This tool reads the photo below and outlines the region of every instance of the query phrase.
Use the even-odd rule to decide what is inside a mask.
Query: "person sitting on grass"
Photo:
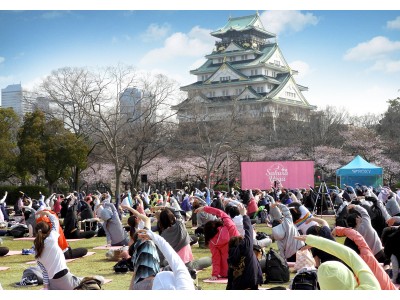
[[[52,225],[51,227],[47,222],[42,221],[36,224],[36,230],[37,234],[34,241],[35,251],[35,258],[43,274],[43,282],[45,290],[72,290],[81,283],[81,279],[72,274],[67,267],[65,258],[61,249],[58,244],[59,232],[59,222],[56,216],[50,212],[45,210],[41,210],[36,213],[39,217],[44,216],[48,217]]]
[[[81,227],[80,229],[77,215],[78,199],[73,195],[71,195],[71,199],[68,207],[66,215],[64,219],[64,233],[66,238],[71,239],[85,239],[92,238],[96,233],[94,230],[81,232]]]
[[[254,236],[253,235],[253,228],[249,217],[243,204],[239,204],[238,206],[240,214],[243,218],[244,236],[235,236],[230,239],[229,244],[229,249],[228,266],[229,264],[227,290],[244,290],[248,289],[253,290],[258,290],[258,285],[262,284],[262,272],[260,264],[254,252],[253,247]]]
[[[231,237],[238,236],[240,235],[232,219],[223,211],[209,206],[203,206],[196,209],[195,213],[199,214],[203,212],[214,215],[220,219],[207,222],[204,226],[204,230],[205,244],[209,246],[212,256],[212,275],[210,280],[216,280],[220,278],[228,278],[228,252],[229,248],[228,244]]]
[[[296,227],[293,223],[292,216],[287,206],[281,203],[277,203],[273,202],[270,207],[270,214],[273,219],[272,237],[276,240],[278,247],[280,255],[284,258],[289,262],[296,262],[296,252],[304,246],[304,242],[300,241],[293,238],[300,235]]]
[[[335,239],[331,232],[329,225],[324,219],[316,217],[311,217],[305,222],[313,222],[319,225],[314,225],[308,228],[306,232],[307,235],[313,235],[318,236],[329,239],[333,241],[335,241]],[[316,263],[316,267],[318,268],[320,264],[325,262],[327,261],[338,260],[338,258],[317,248],[312,247],[311,250],[313,256]]]
[[[317,236],[309,235],[301,235],[293,238],[313,247],[318,248],[339,258],[344,263],[337,261],[328,261],[321,264],[318,269],[317,274],[319,284],[321,290],[380,290],[380,284],[369,267],[357,253],[351,249],[337,242]]]
[[[143,229],[138,231],[138,235],[141,240],[149,241],[153,241],[154,243],[163,255],[167,261],[170,267],[171,271],[162,271],[157,273],[154,277],[152,281],[151,290],[195,290],[193,280],[188,270],[183,262],[179,256],[167,241],[161,236],[154,233],[150,230]]]
[[[65,259],[72,259],[82,257],[86,255],[88,251],[86,248],[76,248],[72,249],[69,245],[64,234],[64,232],[60,225],[58,231],[59,235],[58,242],[60,248],[63,252],[65,257]],[[50,220],[47,216],[48,215],[37,215],[36,213],[36,223],[42,222],[43,221],[47,223],[51,228],[52,224]],[[58,220],[57,214],[54,211],[46,210],[50,213]]]
[[[119,217],[118,212],[113,203],[106,200],[104,200],[100,205],[97,211],[99,217],[103,222],[103,228],[106,234],[107,244],[111,246],[127,246],[129,243],[129,238],[123,226]]]

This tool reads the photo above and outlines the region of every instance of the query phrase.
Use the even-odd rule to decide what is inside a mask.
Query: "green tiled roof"
[[[263,75],[256,75],[258,76],[249,77],[245,80],[235,80],[223,82],[212,82],[206,85],[207,87],[211,87],[211,86],[216,88],[221,86],[232,85],[236,83],[239,83],[240,85],[249,84],[249,85],[256,82],[265,82],[263,81],[273,84],[280,85],[281,83],[282,82],[272,77],[267,76]],[[192,88],[197,89],[205,84],[201,81],[197,81],[197,82],[181,87],[182,90],[188,90]]]
[[[259,19],[259,17],[258,13],[254,15],[232,18],[230,18],[225,26],[213,32],[210,34],[216,37],[219,37],[225,34],[229,31],[245,31],[253,29],[263,34],[264,34],[265,38],[271,38],[276,36],[276,35],[267,31],[266,31],[261,22]],[[263,27],[254,26],[256,23],[260,24]]]
[[[273,54],[278,47],[276,43],[272,43],[265,46],[262,50],[262,55],[256,59],[244,61],[239,61],[231,62],[234,67],[238,69],[253,66],[259,64],[261,60],[261,62],[267,61]],[[208,59],[203,65],[198,68],[194,70],[191,70],[191,73],[195,75],[203,73],[210,73],[210,72],[214,73],[220,66],[220,64],[213,64],[211,59]]]

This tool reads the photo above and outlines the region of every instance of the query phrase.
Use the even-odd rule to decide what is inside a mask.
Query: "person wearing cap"
[[[317,272],[318,280],[321,290],[381,290],[379,282],[369,267],[357,253],[348,247],[331,240],[317,236],[309,235],[295,236],[295,239],[306,243],[307,245],[318,248],[339,258],[344,263],[337,261],[328,261],[320,265]]]

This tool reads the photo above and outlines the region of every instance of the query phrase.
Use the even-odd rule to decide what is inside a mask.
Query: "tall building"
[[[201,105],[206,115],[208,120],[220,120],[226,118],[233,108],[237,113],[253,117],[271,117],[275,119],[281,113],[290,112],[294,119],[300,121],[309,121],[310,112],[316,108],[308,103],[302,92],[307,91],[307,87],[297,84],[293,76],[299,73],[289,67],[277,42],[275,34],[267,31],[261,21],[258,13],[253,15],[234,18],[230,18],[224,27],[212,32],[212,36],[218,39],[215,43],[215,47],[211,54],[205,56],[206,62],[198,68],[189,72],[197,77],[197,82],[181,87],[181,91],[186,91],[188,95],[187,99],[172,108],[177,110],[178,122],[190,121],[193,116],[193,107],[195,103]]]
[[[120,95],[120,113],[126,115],[130,120],[135,121],[144,120],[145,117],[150,117],[148,113],[151,113],[151,117],[153,121],[156,119],[156,115],[154,109],[149,109],[153,103],[153,97],[140,90],[136,88],[126,88]]]
[[[30,112],[31,110],[31,105],[24,99],[21,84],[12,84],[14,85],[9,85],[5,88],[1,90],[1,107],[5,108],[9,108],[9,107],[13,108],[16,113],[20,115],[24,115],[26,112]]]

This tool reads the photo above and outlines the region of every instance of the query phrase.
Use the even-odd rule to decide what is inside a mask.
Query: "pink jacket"
[[[252,197],[249,202],[247,206],[247,215],[249,216],[254,213],[258,210],[258,206],[255,198],[253,197]]]
[[[397,290],[397,289],[392,282],[390,278],[383,268],[376,259],[374,255],[363,237],[360,233],[351,228],[335,227],[335,231],[337,236],[345,236],[352,240],[358,247],[360,252],[360,256],[370,268],[380,284],[381,290]]]
[[[218,276],[227,278],[228,274],[228,254],[229,248],[228,243],[231,237],[240,235],[234,223],[230,217],[226,213],[219,209],[208,206],[204,206],[204,212],[212,214],[222,219],[224,225],[218,228],[218,233],[210,240],[209,245],[210,250],[212,255],[212,276]]]

